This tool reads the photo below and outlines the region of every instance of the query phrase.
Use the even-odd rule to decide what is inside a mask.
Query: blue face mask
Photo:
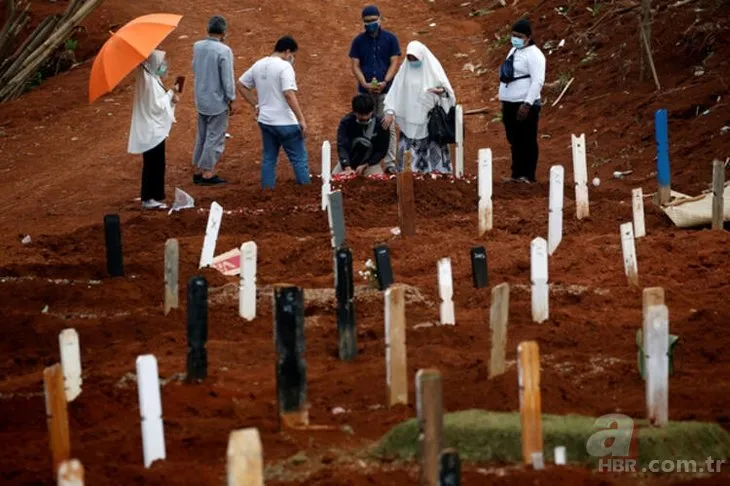
[[[521,38],[513,36],[511,38],[511,42],[514,48],[520,49],[524,47],[525,45],[525,40]]]
[[[365,23],[365,28],[366,32],[372,34],[377,32],[379,28],[379,21],[372,21],[374,22]]]
[[[157,71],[157,75],[161,77],[165,75],[167,72],[167,65],[168,64],[164,63],[158,67]]]
[[[423,63],[423,61],[419,60],[415,61],[409,61],[409,65],[414,68],[421,68]]]

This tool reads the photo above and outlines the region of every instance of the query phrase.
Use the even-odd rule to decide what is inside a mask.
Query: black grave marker
[[[278,285],[274,290],[274,336],[277,358],[276,368],[277,398],[280,417],[285,418],[284,422],[307,424],[307,388],[306,365],[304,358],[305,352],[304,319],[304,298],[302,289],[295,286]],[[295,417],[290,421],[287,417]]]
[[[377,277],[380,291],[383,291],[390,287],[393,282],[393,274],[389,249],[388,246],[383,244],[384,245],[379,245],[374,248],[374,256],[376,265]]]
[[[472,273],[474,288],[484,288],[488,286],[488,276],[487,253],[485,247],[472,247],[471,252]]]
[[[339,341],[339,356],[341,360],[346,361],[352,360],[357,356],[356,329],[356,320],[354,304],[354,290],[352,270],[352,257],[350,249],[345,246],[336,250],[335,254],[336,262],[336,276],[337,322]]]
[[[119,277],[124,275],[122,249],[121,232],[120,217],[116,214],[112,214],[104,216],[104,225],[107,265],[107,271],[111,277]]]
[[[207,351],[205,347],[207,341],[208,313],[208,285],[206,279],[200,275],[189,279],[187,292],[188,338],[187,375],[188,381],[199,381],[207,378]]]
[[[460,459],[457,451],[451,449],[447,449],[442,452],[440,459],[439,482],[439,486],[460,486]]]

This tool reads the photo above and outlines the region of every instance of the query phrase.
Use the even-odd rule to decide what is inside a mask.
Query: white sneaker
[[[142,205],[144,209],[167,209],[168,206],[165,203],[152,199],[145,201],[142,204]]]

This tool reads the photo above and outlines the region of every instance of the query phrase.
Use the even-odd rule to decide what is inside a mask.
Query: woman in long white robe
[[[134,154],[142,154],[143,162],[141,186],[141,198],[144,209],[166,209],[165,198],[165,142],[175,121],[174,110],[178,99],[177,88],[166,90],[161,79],[166,73],[165,52],[156,49],[136,70],[136,84],[128,146],[128,152]]]
[[[399,171],[403,170],[405,150],[409,150],[412,155],[412,171],[426,173],[433,172],[452,173],[450,152],[448,144],[442,145],[430,140],[428,130],[429,112],[439,103],[447,113],[456,104],[455,93],[441,64],[425,45],[417,41],[411,41],[407,47],[407,61],[402,64],[384,101],[385,115],[384,125],[387,129],[395,118],[401,133],[398,147],[397,166]]]

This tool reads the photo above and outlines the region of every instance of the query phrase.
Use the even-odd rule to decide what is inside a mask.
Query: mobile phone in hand
[[[183,92],[183,88],[185,81],[185,76],[178,76],[175,81],[175,85],[178,87],[178,91],[181,93]]]

